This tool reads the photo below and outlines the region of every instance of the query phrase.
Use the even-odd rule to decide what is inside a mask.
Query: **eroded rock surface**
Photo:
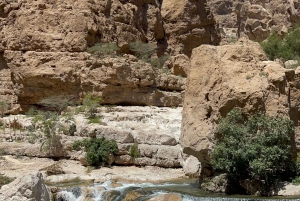
[[[111,159],[110,163],[121,165],[157,166],[171,168],[177,168],[181,167],[182,151],[179,141],[182,108],[135,107],[123,107],[119,106],[111,107],[106,107],[102,106],[98,111],[101,116],[101,123],[97,123],[89,124],[87,118],[82,114],[74,115],[72,121],[76,126],[76,131],[73,137],[62,132],[58,133],[61,139],[59,143],[55,143],[52,149],[42,149],[41,144],[46,142],[47,138],[39,131],[39,123],[35,124],[36,131],[30,131],[26,130],[32,123],[30,118],[23,115],[14,115],[2,118],[2,121],[8,123],[14,120],[20,124],[23,130],[15,130],[7,128],[0,133],[1,144],[0,149],[7,154],[23,156],[48,158],[70,158],[79,161],[85,166],[89,165],[86,159],[86,155],[84,151],[76,151],[72,150],[71,146],[74,141],[89,137],[105,138],[111,140],[116,140],[120,151]],[[139,157],[133,158],[130,154],[130,148],[136,143],[138,147]],[[65,123],[63,116],[61,122]]]
[[[270,33],[274,32],[282,36],[294,25],[299,23],[300,16],[299,13],[299,1],[297,0],[245,0],[209,0],[208,3],[219,27],[224,29],[223,40],[227,41],[232,37],[228,31],[230,30],[235,32],[238,38],[245,36],[252,40],[256,41],[260,41],[265,40]]]
[[[294,121],[296,128],[296,145],[299,150],[299,104],[298,99],[300,94],[298,82],[299,82],[299,70],[285,69],[282,63],[275,61],[268,61],[266,56],[258,43],[252,42],[241,38],[235,45],[228,45],[216,47],[204,45],[194,49],[192,54],[190,71],[188,78],[183,112],[182,131],[180,141],[185,153],[196,156],[203,166],[209,163],[209,153],[214,144],[214,133],[219,121],[221,117],[225,117],[227,113],[235,107],[240,107],[245,114],[253,114],[259,111],[264,111],[268,114],[273,116],[278,115],[285,115],[289,117]]]
[[[35,172],[30,174],[21,176],[16,179],[11,183],[7,185],[2,186],[0,193],[0,200],[15,201],[15,200],[22,201],[34,201],[38,200],[43,201],[50,201],[51,199],[51,194],[47,186],[45,185],[42,174],[39,172]]]
[[[0,3],[0,70],[6,73],[8,84],[2,84],[6,91],[0,96],[10,96],[15,111],[21,110],[25,111],[31,106],[38,103],[41,99],[58,95],[73,95],[79,98],[83,92],[92,91],[103,97],[105,104],[172,106],[179,106],[182,102],[181,92],[184,88],[184,79],[171,75],[166,67],[167,73],[157,69],[153,69],[150,65],[131,57],[104,58],[98,59],[86,53],[87,48],[99,42],[106,43],[116,43],[120,48],[121,54],[129,53],[129,43],[136,41],[150,42],[156,46],[158,55],[169,54],[174,55],[180,53],[190,56],[192,49],[202,44],[218,44],[220,39],[213,16],[210,12],[210,8],[206,4],[206,0],[196,1],[183,1],[179,4],[175,0],[161,1],[154,0],[146,1],[78,0],[74,1],[49,0],[28,1],[10,0]],[[175,75],[184,75],[184,71],[177,72],[182,66],[173,69]]]

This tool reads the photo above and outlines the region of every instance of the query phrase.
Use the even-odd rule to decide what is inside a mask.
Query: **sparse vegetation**
[[[14,179],[1,174],[0,175],[0,188],[4,185],[11,183]]]
[[[169,59],[169,55],[164,55],[157,58],[151,58],[151,57],[156,51],[156,46],[150,43],[144,43],[140,41],[135,41],[137,42],[130,43],[130,50],[134,52],[137,57],[145,62],[150,63],[153,68],[162,68],[165,62]]]
[[[96,117],[97,109],[100,105],[100,102],[102,102],[102,99],[100,97],[92,95],[93,94],[89,93],[83,98],[83,106],[85,109],[89,114],[88,118],[94,118]]]
[[[76,141],[72,144],[72,148],[75,150],[79,150],[81,148],[79,147],[84,147],[86,150],[86,156],[87,160],[90,165],[97,165],[101,162],[106,162],[106,164],[109,160],[109,155],[112,154],[116,154],[119,150],[116,142],[111,140],[108,140],[104,138],[92,138],[88,139],[85,139],[80,141]]]
[[[140,156],[139,147],[138,149],[138,145],[139,144],[135,143],[130,147],[129,154],[133,159],[140,157],[138,156]]]
[[[277,186],[279,181],[287,180],[296,175],[295,164],[293,161],[293,149],[291,145],[294,131],[294,127],[293,123],[290,119],[282,117],[270,117],[261,113],[256,115],[251,116],[247,119],[244,118],[242,113],[239,109],[234,109],[228,114],[226,118],[222,119],[218,127],[218,131],[216,135],[217,141],[216,145],[211,155],[211,162],[214,169],[227,173],[227,178],[230,184],[237,185],[238,187],[240,180],[248,179],[256,182],[260,184],[260,191],[261,195],[271,195],[272,191],[277,190]]]
[[[63,110],[67,108],[67,107],[73,103],[74,96],[51,96],[53,97],[46,98],[40,101],[39,104],[50,109],[54,109],[57,113],[57,115],[60,115]]]
[[[87,52],[98,56],[102,56],[115,54],[119,49],[119,47],[114,43],[98,43],[94,45],[94,46],[87,49]]]
[[[101,122],[100,117],[89,117],[88,120],[88,124],[100,124]]]
[[[156,48],[153,44],[149,43],[144,43],[141,41],[138,41],[130,43],[130,50],[134,52],[135,52],[136,56],[140,59],[146,61],[150,61],[150,57],[156,52]]]
[[[287,34],[285,35],[283,39],[282,39],[275,33],[270,34],[267,40],[261,43],[261,45],[263,49],[267,55],[270,60],[281,59],[285,62],[285,61],[290,60],[297,60],[299,65],[300,57],[300,28],[295,28]]]

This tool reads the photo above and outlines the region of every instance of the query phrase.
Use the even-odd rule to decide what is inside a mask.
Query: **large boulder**
[[[254,114],[260,111],[264,111],[270,115],[284,115],[289,117],[294,121],[296,128],[296,142],[299,148],[299,104],[298,99],[300,94],[299,87],[299,70],[285,69],[282,63],[275,61],[269,61],[263,51],[259,44],[245,39],[241,39],[234,45],[228,45],[216,47],[212,46],[204,45],[194,49],[191,59],[190,71],[188,76],[183,113],[182,127],[181,131],[180,142],[184,152],[187,154],[193,155],[205,166],[210,163],[209,153],[212,149],[214,145],[214,134],[220,119],[225,116],[231,110],[236,107],[242,108],[243,114]]]
[[[0,200],[13,201],[37,201],[35,200],[44,201],[50,201],[51,199],[51,194],[47,186],[45,185],[42,174],[39,172],[36,172],[23,176],[16,179],[11,183],[7,185],[2,186],[0,193]]]

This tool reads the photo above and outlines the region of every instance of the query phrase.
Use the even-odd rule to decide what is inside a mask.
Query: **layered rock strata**
[[[80,96],[83,92],[92,90],[104,98],[104,103],[111,104],[138,105],[177,106],[181,104],[182,98],[180,93],[184,88],[184,82],[179,81],[176,77],[164,73],[158,69],[153,69],[147,64],[122,58],[109,58],[105,60],[94,58],[85,51],[96,43],[116,43],[120,48],[120,54],[132,53],[129,49],[129,43],[136,41],[141,41],[156,44],[158,55],[168,54],[173,55],[180,53],[190,56],[192,49],[202,44],[219,44],[220,38],[215,26],[215,21],[205,0],[197,1],[182,1],[179,5],[175,0],[161,1],[154,0],[146,1],[140,1],[82,0],[71,1],[49,0],[28,1],[10,0],[0,3],[0,51],[1,69],[5,68],[10,70],[12,85],[11,95],[14,104],[19,103],[24,111],[44,98],[57,95],[73,95]],[[185,75],[184,71],[174,73],[177,74]],[[165,71],[169,71],[166,67]]]
[[[76,132],[73,137],[62,133],[57,133],[61,138],[60,143],[56,143],[55,149],[45,150],[41,149],[41,143],[47,139],[40,131],[38,123],[35,124],[36,130],[31,132],[25,129],[32,124],[31,119],[23,115],[12,115],[1,120],[7,123],[15,120],[22,126],[23,130],[8,129],[8,127],[0,133],[1,146],[0,148],[4,154],[44,158],[54,158],[59,159],[68,158],[79,161],[84,165],[87,166],[86,154],[83,150],[77,151],[72,150],[72,143],[77,140],[90,137],[104,138],[116,141],[120,150],[116,155],[111,157],[111,163],[122,165],[155,166],[171,168],[180,168],[183,160],[181,147],[179,144],[179,140],[181,121],[181,114],[182,108],[134,107],[123,107],[119,106],[115,107],[103,107],[99,108],[99,112],[102,116],[100,124],[89,124],[85,116],[81,114],[75,115],[71,123],[76,125]],[[135,144],[138,146],[138,154],[135,159],[130,152],[131,147]],[[62,116],[61,125],[67,126],[64,119]]]

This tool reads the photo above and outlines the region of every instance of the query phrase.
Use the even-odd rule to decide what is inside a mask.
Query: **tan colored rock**
[[[182,201],[182,200],[181,196],[177,194],[173,194],[169,193],[170,194],[164,194],[156,196],[148,200],[149,201]]]
[[[169,135],[163,134],[157,134],[142,132],[140,132],[135,138],[137,139],[134,141],[140,144],[160,145],[165,145],[174,146],[178,144],[178,143],[174,137]]]
[[[187,77],[188,70],[189,70],[190,62],[189,58],[186,55],[182,54],[178,54],[180,55],[173,56],[171,59],[171,61],[168,66],[171,70],[173,74],[178,76]]]
[[[163,0],[161,10],[163,20],[165,25],[165,31],[167,40],[168,39],[168,43],[172,45],[175,44],[181,44],[179,47],[174,45],[175,49],[174,50],[175,53],[182,53],[188,56],[190,56],[193,48],[197,47],[203,44],[212,44],[217,45],[220,41],[220,36],[216,29],[216,24],[213,16],[211,12],[210,13],[210,8],[206,5],[207,1],[206,0],[194,1],[183,0],[179,2],[175,0]]]
[[[237,14],[237,24],[239,28],[238,36],[248,36],[250,40],[261,41],[266,39],[270,32],[275,32],[281,36],[287,33],[288,29],[292,27],[294,23],[299,23],[299,3],[296,1],[278,0],[270,1],[260,0],[262,1],[248,0],[243,1],[235,1],[233,5],[234,9]]]
[[[295,70],[289,69],[285,69],[281,63],[274,61],[268,61],[262,49],[259,44],[241,38],[235,45],[228,45],[216,47],[212,46],[204,45],[193,50],[190,72],[187,83],[183,113],[182,127],[180,141],[183,151],[188,154],[193,155],[204,165],[209,163],[209,153],[212,149],[214,144],[214,133],[219,121],[221,117],[225,117],[228,112],[236,107],[242,108],[244,114],[253,114],[259,111],[264,111],[268,114],[273,116],[278,115],[285,115],[289,117],[294,121],[296,128],[296,143],[299,150],[299,103],[296,101],[299,97],[300,93],[297,83],[299,79],[298,74],[295,74]]]
[[[133,201],[138,200],[136,199],[140,197],[144,195],[139,192],[135,191],[131,191],[129,192],[128,192],[123,200],[126,201]]]
[[[239,29],[238,36],[244,36],[244,35],[248,36],[250,40],[261,41],[262,41],[267,38],[271,31],[272,26],[275,24],[271,13],[261,5],[254,4],[252,5],[248,2],[238,5],[236,10],[238,22],[239,23]]]
[[[131,156],[127,155],[119,155],[121,156],[116,156],[115,159],[115,164],[124,165],[131,165],[133,164],[133,160]]]
[[[11,71],[8,66],[6,61],[3,55],[0,50],[0,101],[2,102],[6,102],[8,105],[8,107],[6,111],[2,111],[5,113],[16,114],[18,114],[20,110],[20,106],[18,103],[18,99],[14,91],[14,86],[12,82],[11,75]]]
[[[156,82],[156,78],[160,71],[153,69],[151,65],[147,63],[134,61],[122,57],[112,58],[98,59],[86,53],[73,53],[61,52],[57,53],[47,52],[28,52],[24,53],[15,51],[5,51],[5,57],[13,75],[14,91],[18,97],[18,101],[21,105],[23,110],[29,109],[30,105],[39,103],[43,98],[61,95],[71,95],[78,99],[88,91],[94,91],[94,93],[102,97],[103,101],[102,104],[148,105],[171,106],[177,106],[181,104],[182,100],[180,92],[184,89],[185,81],[175,76],[165,74],[164,78],[167,82]]]
[[[186,175],[193,178],[199,177],[201,168],[201,164],[197,158],[191,155],[192,156],[188,156],[187,159],[183,160],[181,163],[182,166],[185,173],[185,175]]]
[[[42,174],[39,172],[34,172],[34,173],[27,175],[23,175],[23,176],[16,179],[11,183],[7,185],[2,186],[0,194],[0,198],[1,200],[14,201],[16,200],[21,201],[32,201],[36,200],[45,201],[50,201],[51,199],[51,194],[44,182]]]

